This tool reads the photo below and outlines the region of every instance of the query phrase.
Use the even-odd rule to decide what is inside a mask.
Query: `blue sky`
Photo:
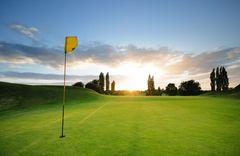
[[[1,45],[10,44],[17,44],[36,48],[42,48],[50,53],[49,49],[53,49],[58,53],[64,45],[64,38],[68,35],[77,35],[79,39],[79,48],[91,49],[84,51],[92,54],[90,56],[82,50],[85,60],[81,60],[81,56],[79,56],[79,68],[70,68],[68,73],[78,75],[97,75],[99,71],[104,70],[104,72],[110,71],[117,75],[128,75],[120,72],[125,69],[119,69],[119,72],[114,72],[114,68],[118,68],[119,65],[101,62],[102,57],[99,56],[102,50],[101,48],[111,47],[112,52],[106,54],[114,54],[127,50],[124,54],[131,55],[131,60],[127,60],[129,63],[137,63],[133,70],[138,67],[146,67],[150,64],[154,64],[154,71],[158,71],[156,60],[149,59],[148,64],[140,62],[135,58],[129,50],[133,50],[132,45],[138,51],[137,55],[143,51],[145,55],[148,55],[147,51],[155,50],[156,56],[165,49],[167,55],[180,56],[173,61],[174,64],[185,55],[189,55],[193,58],[204,53],[215,52],[232,48],[236,48],[237,50],[228,53],[236,53],[238,59],[216,64],[209,62],[210,69],[216,66],[223,65],[238,65],[239,61],[238,58],[239,54],[237,48],[240,47],[240,1],[236,0],[200,0],[202,1],[191,0],[88,0],[83,1],[79,0],[72,1],[68,0],[41,0],[37,1],[27,0],[2,0],[0,3],[0,37]],[[34,55],[30,57],[28,53],[35,53],[32,51],[23,54],[25,61],[21,62],[12,60],[0,62],[1,67],[0,72],[12,71],[17,72],[25,72],[50,73],[61,74],[61,69],[46,65],[40,61],[36,61]],[[184,69],[181,73],[188,72],[188,74],[193,75],[192,71]],[[170,70],[158,69],[166,72],[171,74]],[[126,62],[126,58],[119,61]],[[4,50],[0,52],[4,55]],[[28,61],[32,58],[32,62]],[[81,68],[82,72],[78,72]],[[200,71],[203,73],[207,71]],[[14,47],[20,47],[12,45]],[[238,83],[234,81],[234,84]]]
[[[239,18],[240,12],[240,1],[236,0],[203,0],[199,1],[191,0],[172,1],[166,0],[123,0],[119,1],[115,0],[104,0],[98,1],[88,0],[82,1],[78,0],[74,1],[48,0],[35,1],[27,0],[19,1],[3,0],[1,3],[1,40],[27,43],[28,41],[23,40],[16,34],[10,30],[5,30],[6,25],[17,23],[36,27],[40,30],[41,36],[39,35],[42,41],[49,46],[61,45],[63,37],[69,34],[78,34],[80,41],[100,41],[115,45],[122,44],[134,44],[138,46],[149,47],[155,47],[166,46],[177,50],[198,51],[202,51],[222,46],[238,46],[240,43],[240,31],[239,33],[240,22]]]

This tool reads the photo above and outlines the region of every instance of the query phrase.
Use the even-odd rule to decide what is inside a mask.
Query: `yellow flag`
[[[65,42],[65,51],[66,53],[70,53],[77,47],[78,43],[78,38],[75,36],[67,36]]]

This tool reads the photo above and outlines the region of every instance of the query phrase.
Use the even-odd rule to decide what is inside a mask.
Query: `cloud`
[[[212,51],[208,51],[197,54],[186,53],[172,50],[166,47],[157,49],[145,48],[139,48],[133,45],[121,46],[116,46],[95,42],[94,42],[83,45],[79,45],[79,48],[72,54],[68,56],[68,65],[72,67],[80,63],[84,62],[88,64],[103,65],[115,69],[125,63],[128,62],[136,63],[139,67],[139,69],[147,67],[147,64],[153,64],[157,68],[166,71],[162,77],[166,80],[176,80],[180,78],[193,78],[200,81],[207,81],[209,75],[208,74],[212,69],[218,66],[225,66],[229,72],[229,77],[240,77],[239,67],[240,61],[240,48],[238,47],[219,49]],[[38,64],[49,67],[62,70],[64,54],[62,48],[51,48],[31,46],[1,42],[0,43],[0,63],[2,62],[14,64]],[[236,78],[234,81],[235,84],[238,83]]]
[[[63,52],[59,50],[55,49],[39,47],[29,46],[24,45],[20,44],[11,44],[3,42],[0,42],[0,43],[2,46],[0,48],[0,62],[4,63],[21,64],[39,64],[50,67],[55,68],[61,67],[63,63]]]
[[[68,56],[68,64],[72,65],[76,64],[80,62],[84,62],[96,64],[101,64],[109,66],[117,66],[122,64],[122,62],[134,62],[140,64],[148,63],[165,64],[171,60],[173,65],[175,63],[175,59],[179,59],[179,57],[182,57],[182,54],[172,51],[167,48],[160,48],[156,50],[150,49],[138,48],[132,45],[124,46],[114,46],[106,44],[103,44],[96,42],[84,45],[79,45],[80,48],[76,49],[74,53]],[[0,62],[21,63],[32,63],[39,64],[47,66],[54,68],[61,68],[63,64],[63,58],[64,54],[62,50],[55,48],[48,48],[42,47],[30,46],[19,44],[8,43],[4,42],[0,42]]]
[[[115,46],[94,42],[94,43],[83,45],[79,45],[79,48],[72,54],[68,56],[68,63],[73,64],[80,62],[84,62],[97,64],[101,64],[109,66],[116,66],[120,65],[124,62],[134,62],[140,64],[152,63],[162,68],[166,68],[171,69],[171,71],[175,73],[184,71],[189,70],[193,70],[197,72],[202,72],[206,69],[213,68],[217,66],[224,65],[229,65],[235,62],[240,60],[240,48],[228,48],[215,51],[205,52],[198,54],[199,55],[175,51],[167,48],[152,49],[150,48],[139,48],[133,45],[123,46]],[[45,65],[54,68],[58,68],[62,66],[63,58],[63,50],[55,48],[48,48],[42,47],[30,46],[19,44],[15,44],[3,42],[0,42],[0,62],[23,63],[32,63]]]
[[[231,59],[237,59],[239,57],[240,53],[240,48],[237,48],[235,49],[229,53],[228,54],[228,58]]]
[[[178,73],[182,71],[188,71],[192,73],[192,74],[201,73],[208,71],[213,68],[217,67],[218,66],[228,66],[236,63],[240,61],[240,48],[236,47],[237,48],[228,48],[215,51],[207,52],[202,53],[198,55],[188,54],[183,55],[182,60],[177,63],[171,66],[170,66],[169,70],[171,70],[171,72]],[[231,56],[234,52],[234,57],[229,57],[230,54]]]
[[[30,27],[20,24],[11,24],[9,27],[14,30],[23,35],[31,39],[36,40],[37,40],[36,35],[38,32],[39,34],[39,30],[35,27]]]

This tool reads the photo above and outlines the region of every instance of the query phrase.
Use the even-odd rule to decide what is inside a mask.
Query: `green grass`
[[[203,156],[214,155],[218,156],[225,155],[230,155],[235,156],[240,155],[240,100],[235,98],[201,96],[189,97],[152,97],[104,96],[89,90],[70,87],[68,89],[65,119],[65,133],[66,137],[62,139],[59,138],[61,130],[61,98],[62,88],[58,87],[34,86],[26,86],[5,84],[6,88],[14,88],[11,93],[6,91],[6,89],[1,89],[1,100],[5,102],[0,113],[0,155],[74,155],[89,156],[93,155],[102,156],[127,155],[131,156],[148,155],[164,156],[168,155],[176,156],[199,155]],[[22,101],[15,99],[15,102],[7,100],[15,97],[19,96]],[[11,108],[5,106],[11,104]],[[32,91],[27,92],[30,87]]]

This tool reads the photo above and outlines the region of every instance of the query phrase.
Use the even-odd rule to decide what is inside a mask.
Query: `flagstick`
[[[66,88],[65,84],[66,76],[66,50],[65,52],[64,67],[64,83],[63,98],[62,113],[62,133],[60,137],[61,138],[65,137],[64,134],[64,110],[65,100],[66,102],[65,98]]]

